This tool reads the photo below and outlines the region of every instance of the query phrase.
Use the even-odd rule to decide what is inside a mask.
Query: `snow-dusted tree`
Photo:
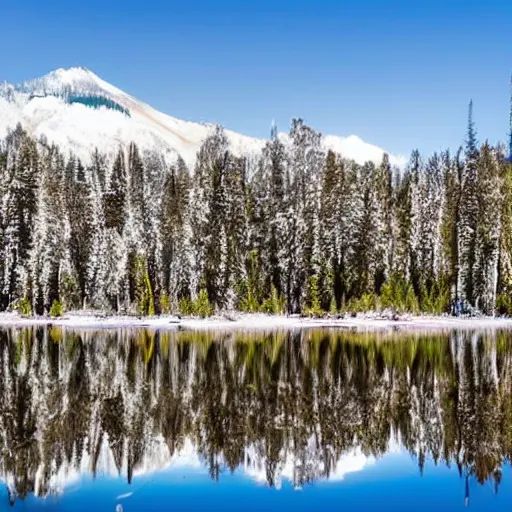
[[[143,153],[144,167],[144,217],[143,222],[145,255],[146,253],[148,278],[154,298],[155,306],[155,312],[160,314],[162,287],[160,271],[162,265],[160,259],[161,252],[159,248],[161,247],[160,234],[160,217],[164,177],[167,170],[167,166],[163,157],[156,152],[152,151]]]
[[[211,302],[220,307],[224,306],[225,290],[221,289],[222,284],[220,264],[223,250],[221,236],[222,231],[225,227],[227,213],[226,178],[231,158],[228,148],[227,138],[222,128],[217,126],[214,131],[203,143],[198,153],[195,168],[191,218],[192,222],[194,255],[198,285],[199,288],[205,288]]]
[[[320,273],[319,285],[321,300],[328,305],[333,298],[340,303],[340,296],[336,297],[335,288],[335,281],[340,282],[340,254],[337,228],[341,211],[338,208],[338,203],[342,201],[343,193],[344,169],[343,164],[333,151],[328,151],[323,172],[319,217]]]
[[[275,225],[271,228],[272,219],[271,200],[271,162],[265,156],[266,148],[264,148],[257,170],[252,176],[247,187],[247,216],[248,222],[247,243],[248,247],[246,267],[247,281],[241,283],[239,292],[241,296],[241,309],[248,311],[258,309],[263,298],[271,288],[274,274],[280,285],[281,279],[278,256],[279,244],[275,239],[276,232]],[[277,265],[270,264],[271,260],[275,261]]]
[[[36,143],[19,125],[16,130],[9,135],[7,146],[7,169],[6,174],[9,180],[4,199],[4,276],[4,294],[7,304],[26,296],[31,302],[31,275],[29,266],[30,254],[33,242],[33,229],[37,212],[39,179],[39,161]]]
[[[176,164],[172,165],[165,176],[163,188],[160,217],[160,226],[161,254],[160,259],[162,267],[162,289],[164,294],[168,295],[171,304],[175,310],[181,298],[190,298],[191,294],[190,287],[193,269],[191,257],[190,200],[190,192],[191,182],[188,169],[183,159],[178,158]]]
[[[439,156],[435,153],[428,161],[423,171],[419,174],[418,181],[413,194],[413,248],[416,267],[415,278],[415,283],[420,289],[425,288],[429,291],[437,280],[439,276],[441,253],[442,249],[441,226],[444,196],[443,185],[443,178],[441,170],[441,162]]]
[[[289,287],[287,291],[288,299],[288,310],[297,312],[304,304],[307,299],[307,284],[310,277],[319,275],[319,225],[318,218],[320,199],[321,181],[324,159],[324,155],[321,146],[321,134],[316,132],[304,123],[302,119],[293,119],[290,134],[292,144],[290,152],[290,205],[288,212],[287,238],[292,244],[287,255],[286,270]]]
[[[472,100],[469,105],[468,124],[468,129],[465,152],[465,160],[461,178],[461,196],[459,205],[458,248],[459,261],[458,290],[461,297],[474,304],[475,295],[474,282],[474,271],[476,251],[476,242],[478,215],[478,152],[476,134],[473,119],[473,105]]]
[[[414,217],[413,208],[413,198],[422,165],[421,158],[419,153],[416,149],[412,154],[408,165],[403,173],[396,182],[395,189],[395,207],[394,211],[396,230],[396,242],[393,270],[396,275],[408,281],[412,281],[413,267],[413,221]]]
[[[110,175],[109,182],[103,197],[103,207],[105,223],[105,240],[106,246],[104,267],[106,272],[104,285],[106,297],[113,309],[118,310],[127,297],[123,297],[125,272],[127,263],[126,258],[125,228],[127,223],[128,213],[128,203],[127,176],[124,153],[120,148],[117,154]]]
[[[475,301],[478,308],[488,314],[493,314],[496,301],[496,294],[498,279],[499,245],[501,228],[502,180],[500,172],[499,156],[486,141],[481,148],[478,163],[478,217],[475,249],[474,286]]]
[[[361,167],[356,166],[358,179],[356,194],[354,198],[354,211],[355,235],[351,255],[349,279],[350,285],[350,295],[357,298],[366,293],[371,293],[375,292],[377,268],[382,262],[379,258],[382,253],[378,250],[383,246],[378,241],[382,224],[378,218],[380,213],[376,182],[377,169],[372,162],[368,162]]]
[[[127,165],[128,187],[128,221],[126,227],[125,243],[127,251],[127,263],[124,295],[125,299],[125,307],[130,308],[144,295],[143,303],[146,301],[145,294],[140,289],[148,272],[149,249],[148,244],[151,234],[146,232],[148,224],[146,197],[145,168],[138,147],[135,143],[130,143],[128,150]]]
[[[133,143],[129,145],[127,167],[129,199],[129,226],[130,252],[143,253],[145,248],[145,236],[144,227],[146,219],[146,211],[144,169],[144,165],[139,153],[137,145]]]
[[[42,147],[40,162],[41,162],[41,183],[39,195],[37,213],[34,228],[34,243],[31,253],[31,279],[33,290],[33,308],[36,313],[41,314],[49,311],[53,302],[60,299],[60,289],[61,267],[64,260],[67,245],[66,230],[65,185],[64,178],[65,160],[56,146]]]
[[[286,237],[286,230],[287,208],[289,203],[288,190],[288,157],[285,146],[277,137],[277,130],[273,129],[271,138],[264,146],[259,163],[258,169],[251,178],[249,186],[247,214],[249,219],[249,230],[248,234],[249,246],[247,265],[248,283],[248,289],[246,293],[252,296],[258,303],[271,296],[272,289],[277,296],[283,293],[286,287],[284,276],[285,265],[284,256],[289,241]]]
[[[110,271],[107,254],[110,249],[106,232],[105,225],[104,205],[102,196],[103,188],[101,181],[104,170],[99,166],[93,165],[87,168],[87,174],[90,185],[90,202],[92,206],[92,220],[91,224],[92,234],[92,247],[88,267],[88,290],[87,294],[92,305],[98,308],[103,308],[108,305],[109,300],[107,296],[106,284]],[[96,151],[92,159],[98,158],[102,159]]]
[[[246,186],[246,159],[231,157],[228,168],[225,182],[227,205],[226,212],[227,258],[224,279],[225,298],[224,305],[227,309],[233,309],[237,304],[237,289],[240,282],[246,281],[246,266],[248,230]]]
[[[502,180],[502,205],[501,214],[502,224],[500,236],[499,278],[498,283],[498,292],[503,298],[512,297],[512,163],[503,160],[500,165]]]
[[[381,164],[376,168],[374,184],[376,195],[376,206],[377,210],[375,218],[376,224],[376,237],[374,241],[376,253],[376,258],[375,291],[379,293],[382,286],[390,275],[393,264],[393,259],[395,248],[393,212],[393,172],[390,164],[388,155],[384,154]]]
[[[119,235],[123,234],[127,218],[127,178],[124,154],[122,150],[119,150],[115,159],[112,170],[110,174],[110,178],[107,190],[103,195],[103,206],[105,214],[105,228],[116,230]]]
[[[91,156],[91,166],[93,175],[95,175],[98,182],[98,186],[101,192],[104,193],[106,189],[107,185],[107,159],[105,155],[99,152],[100,151],[96,148],[93,152]]]
[[[5,274],[6,269],[5,260],[5,230],[6,202],[9,179],[9,172],[7,164],[8,160],[8,154],[6,141],[2,140],[0,142],[0,262],[2,262],[0,265],[0,308],[4,308],[6,306],[6,302],[4,294]]]
[[[451,296],[452,300],[457,297],[458,269],[458,223],[460,196],[460,173],[462,166],[460,160],[460,156],[461,148],[455,158],[452,158],[448,152],[444,152],[441,156],[443,173],[444,189],[444,195],[441,230],[442,242],[441,271],[449,284],[451,289]]]
[[[334,305],[338,310],[348,295],[348,279],[347,275],[350,258],[350,251],[354,235],[354,224],[353,220],[354,208],[354,182],[351,178],[350,170],[351,164],[330,150],[326,157],[323,174],[319,216],[320,244],[320,269],[319,290],[323,308],[327,309]]]
[[[95,227],[93,193],[92,185],[87,180],[85,170],[80,160],[71,157],[67,165],[66,174],[68,181],[66,185],[66,199],[67,215],[69,219],[69,254],[72,271],[72,275],[68,277],[77,282],[80,294],[80,302],[82,306],[86,306],[90,289],[90,273],[91,258],[94,249],[95,233]]]

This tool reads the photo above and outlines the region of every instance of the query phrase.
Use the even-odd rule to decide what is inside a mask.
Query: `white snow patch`
[[[384,152],[381,148],[367,143],[360,138],[354,135],[347,137],[343,137],[328,135],[324,137],[324,147],[340,154],[344,157],[355,161],[360,164],[370,160],[379,164],[382,159]],[[402,156],[389,155],[390,164],[401,168],[405,166],[407,159]]]
[[[60,318],[37,317],[31,318],[24,318],[15,313],[0,313],[0,326],[9,327],[17,327],[35,325],[53,325],[72,328],[115,328],[144,327],[158,329],[217,330],[235,329],[256,330],[315,328],[350,328],[359,330],[422,329],[426,330],[435,329],[469,329],[512,328],[512,319],[506,318],[483,317],[471,318],[460,318],[445,316],[411,316],[396,320],[369,315],[352,318],[328,319],[314,319],[302,318],[297,315],[286,316],[259,314],[239,314],[231,316],[218,316],[205,319],[193,318],[179,318],[172,316],[139,317],[123,316],[102,316],[89,313],[71,312]]]

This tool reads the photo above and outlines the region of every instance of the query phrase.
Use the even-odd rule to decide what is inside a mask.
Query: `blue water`
[[[512,444],[512,335],[507,332],[450,332],[439,334],[339,334],[328,331],[286,334],[242,335],[175,333],[169,336],[142,330],[105,331],[94,333],[33,329],[20,332],[0,330],[0,462],[0,510],[115,512],[177,510],[267,511],[359,510],[404,511],[509,510],[512,499],[510,458]],[[76,479],[61,477],[72,469],[79,475]],[[58,489],[58,493],[44,491],[45,487]]]
[[[465,510],[465,479],[460,477],[456,468],[449,468],[426,461],[423,477],[419,475],[417,464],[407,453],[386,455],[361,471],[347,474],[341,482],[320,481],[295,490],[290,482],[284,481],[281,489],[270,488],[264,484],[256,483],[240,471],[222,474],[218,483],[212,481],[206,470],[170,469],[134,479],[131,486],[122,478],[99,478],[95,480],[84,478],[81,482],[71,485],[61,496],[42,499],[31,496],[24,501],[16,501],[13,510],[46,511],[78,511],[113,512],[120,503],[125,512],[136,511],[153,512],[165,510],[202,511],[206,509],[227,511],[277,511],[288,510],[301,511],[338,509],[346,511],[377,510],[384,512],[392,512],[398,510],[411,510],[421,512]],[[512,499],[512,486],[502,485],[496,495],[491,485],[481,485],[469,478],[469,509],[473,511],[506,510]],[[509,481],[511,473],[509,466],[503,470],[503,481]],[[0,497],[4,504],[7,500],[7,495],[4,487],[5,497]],[[119,497],[129,493],[133,493],[126,497]]]
[[[233,512],[242,510],[251,511],[279,511],[342,510],[346,511],[377,510],[384,512],[393,512],[397,510],[412,510],[419,512],[466,510],[466,489],[465,478],[461,478],[456,468],[449,468],[426,461],[423,477],[419,473],[417,462],[406,453],[394,453],[385,456],[360,471],[348,474],[339,482],[320,481],[295,490],[290,482],[285,480],[281,489],[270,488],[265,484],[254,482],[240,470],[232,474],[228,471],[220,476],[219,482],[212,481],[206,470],[189,469],[185,468],[169,469],[134,479],[130,486],[124,478],[84,478],[64,491],[62,495],[42,499],[31,496],[24,501],[16,501],[13,510],[46,511],[60,511],[64,510],[106,512],[115,511],[118,504],[122,505],[124,512],[136,511],[151,512],[166,510],[202,511],[206,509]],[[490,484],[482,485],[469,478],[469,509],[473,511],[506,510],[512,499],[512,486],[502,484],[497,495]],[[503,481],[508,482],[512,473],[507,465],[503,472]],[[4,486],[0,502],[7,503],[7,494]]]

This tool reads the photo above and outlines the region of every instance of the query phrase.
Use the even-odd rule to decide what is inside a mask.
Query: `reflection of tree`
[[[383,456],[392,440],[398,440],[417,460],[421,473],[426,460],[458,465],[461,477],[500,486],[502,465],[512,459],[512,348],[502,334],[364,334],[335,331],[280,332],[261,334],[168,332],[156,333],[146,330],[127,330],[80,333],[54,328],[0,330],[0,472],[9,483],[10,499],[23,498],[31,491],[42,496],[56,491],[57,473],[80,468],[95,474],[106,470],[110,456],[116,470],[131,482],[136,471],[166,461],[191,441],[215,480],[226,470],[233,471],[242,464],[262,471],[270,485],[279,485],[285,461],[292,464],[293,484],[299,486],[331,474],[342,455],[358,448],[368,456]]]
[[[100,418],[100,432],[97,438],[97,442],[95,448],[95,453],[93,469],[93,474],[96,476],[98,459],[100,452],[104,433],[108,436],[109,444],[113,454],[117,470],[120,472],[122,467],[124,451],[124,446],[125,434],[124,430],[125,424],[123,420],[124,416],[124,403],[123,396],[119,390],[116,395],[111,397],[106,397],[101,401]]]

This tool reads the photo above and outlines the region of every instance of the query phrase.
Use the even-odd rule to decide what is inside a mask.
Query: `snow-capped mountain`
[[[6,132],[20,123],[35,137],[45,136],[49,141],[71,149],[84,161],[88,160],[93,149],[98,148],[102,153],[112,154],[119,146],[134,141],[143,149],[157,150],[171,160],[179,153],[189,165],[193,164],[199,146],[212,130],[214,126],[181,120],[162,113],[105,81],[87,69],[80,67],[65,69],[57,69],[42,77],[15,85],[7,83],[0,84],[0,137],[5,136]],[[335,150],[344,156],[360,163],[368,160],[381,161],[383,150],[367,143],[355,136],[346,137],[326,136],[323,141],[326,148]],[[265,143],[264,139],[253,138],[227,130],[225,131],[234,154],[257,155]],[[390,162],[401,167],[404,162],[403,157],[390,155]],[[288,138],[282,133],[283,141]]]

